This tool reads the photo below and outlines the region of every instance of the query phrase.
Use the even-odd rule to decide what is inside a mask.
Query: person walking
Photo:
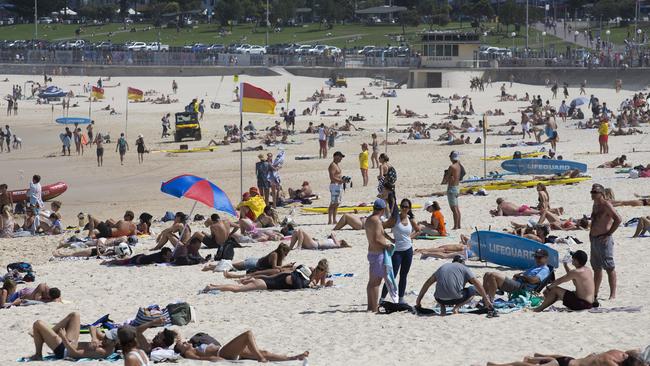
[[[164,138],[170,136],[169,132],[170,122],[170,113],[167,113],[165,116],[164,114],[161,120],[162,124],[162,133],[161,138]]]
[[[621,217],[615,209],[610,201],[605,198],[605,188],[599,184],[593,184],[591,190],[591,197],[594,202],[591,215],[592,221],[589,237],[591,246],[590,260],[594,275],[595,290],[594,301],[597,306],[597,298],[602,279],[602,270],[604,269],[607,273],[610,290],[609,300],[616,299],[617,275],[615,270],[614,251],[614,241],[612,235],[618,228],[622,221]]]
[[[199,118],[199,120],[202,120],[204,115],[205,109],[205,102],[202,98],[198,106]]]
[[[328,224],[334,224],[337,222],[337,218],[336,218],[338,207],[342,200],[342,190],[344,181],[343,180],[340,164],[345,155],[338,151],[333,154],[333,160],[329,166],[328,171],[330,182],[329,188],[331,196],[330,204],[328,208]]]
[[[95,140],[96,148],[97,161],[98,167],[104,166],[103,165],[103,156],[104,152],[103,141],[103,136],[99,133],[98,133]]]
[[[119,151],[121,165],[123,165],[124,156],[129,148],[128,142],[124,136],[124,133],[121,133],[116,145],[116,150],[114,151],[118,152]]]
[[[7,152],[11,152],[11,139],[13,134],[9,126],[10,125],[5,125],[5,130],[4,137],[7,148]]]
[[[143,136],[142,134],[139,134],[137,139],[135,143],[137,151],[139,164],[142,164],[144,160],[144,155],[146,151],[146,148]]]
[[[177,94],[178,85],[175,79],[172,82],[172,89],[174,94]]]

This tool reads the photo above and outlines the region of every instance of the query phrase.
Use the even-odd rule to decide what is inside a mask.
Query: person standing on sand
[[[7,152],[11,152],[11,142],[12,132],[10,129],[9,125],[5,125],[5,130],[4,137],[7,148]]]
[[[123,160],[127,150],[129,150],[129,146],[124,136],[124,133],[121,133],[116,145],[116,151],[117,153],[119,149],[120,161],[121,165],[123,165]]]
[[[339,164],[345,156],[339,151],[334,153],[332,162],[328,168],[328,172],[330,180],[330,185],[329,187],[331,195],[330,204],[328,208],[328,224],[334,224],[337,222],[337,218],[336,218],[338,207],[342,200],[342,185],[343,187],[342,171]]]
[[[379,168],[380,164],[378,158],[379,154],[379,150],[377,137],[376,133],[371,134],[372,140],[371,144],[372,148],[372,156],[371,154],[372,167],[373,169],[378,168]]]
[[[92,120],[90,124],[88,124],[86,128],[87,132],[88,140],[88,145],[92,145],[93,141],[93,136],[94,120]]]
[[[162,122],[162,133],[161,138],[164,138],[170,136],[170,135],[168,132],[170,125],[170,120],[169,122],[170,114],[171,113],[167,113],[167,114],[163,116],[161,120]]]
[[[608,142],[609,128],[609,124],[607,119],[603,119],[598,129],[599,139],[598,137],[600,148],[600,154],[607,154],[608,152]]]
[[[386,205],[385,201],[381,199],[376,199],[373,204],[373,212],[366,220],[364,227],[368,243],[368,252],[367,257],[369,264],[369,277],[367,287],[367,311],[377,313],[379,305],[378,303],[380,294],[379,290],[382,280],[386,278],[386,272],[384,264],[384,255],[385,250],[390,249],[395,245],[391,243],[387,243],[381,217],[383,216]]]
[[[172,89],[174,94],[177,94],[178,85],[176,81],[175,82],[175,78],[172,82]]]
[[[592,222],[589,236],[591,245],[591,266],[594,272],[595,293],[594,297],[594,301],[597,305],[597,298],[602,279],[602,272],[603,268],[607,272],[610,289],[610,295],[609,299],[615,299],[616,295],[617,275],[616,276],[614,257],[614,241],[612,236],[622,221],[621,217],[615,209],[610,201],[605,198],[605,188],[599,184],[594,184],[591,189],[591,196],[594,203],[591,216]]]
[[[27,196],[29,200],[29,205],[32,209],[34,213],[35,219],[34,217],[33,233],[36,233],[38,228],[40,225],[40,211],[44,206],[42,198],[42,189],[40,183],[41,179],[40,175],[34,175],[30,184]]]
[[[327,158],[327,129],[323,123],[321,123],[318,129],[319,141],[319,158]]]
[[[256,163],[255,168],[255,172],[257,180],[257,186],[261,195],[264,197],[264,201],[267,206],[269,203],[269,196],[271,184],[269,179],[269,175],[272,169],[271,164],[266,158],[264,154],[259,154],[258,157],[260,161]]]
[[[368,179],[369,181],[368,174],[369,164],[368,147],[367,143],[362,143],[361,145],[362,151],[359,155],[359,159],[360,169],[363,181],[363,185],[364,187],[368,185]]]
[[[98,133],[95,140],[96,147],[97,161],[98,167],[104,166],[103,165],[103,156],[104,152],[103,141],[103,136],[99,133]]]
[[[459,153],[456,151],[452,151],[450,155],[450,159],[452,163],[446,171],[441,184],[447,184],[447,196],[449,205],[453,215],[454,225],[452,230],[456,230],[461,228],[461,213],[458,204],[458,197],[460,193],[459,186],[463,168],[459,161]]]
[[[142,164],[144,160],[144,153],[146,152],[146,148],[143,136],[142,134],[139,134],[138,138],[135,143],[136,144],[138,157],[139,164]]]

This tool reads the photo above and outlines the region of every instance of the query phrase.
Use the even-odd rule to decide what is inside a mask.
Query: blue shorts
[[[330,187],[331,199],[330,204],[340,204],[342,201],[342,186],[343,185],[339,184],[331,183],[329,189]]]
[[[447,188],[447,197],[450,207],[454,207],[458,206],[458,197],[460,193],[459,187],[457,186],[452,186]]]

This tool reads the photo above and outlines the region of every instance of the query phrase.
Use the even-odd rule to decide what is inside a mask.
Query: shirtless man
[[[136,224],[133,222],[134,218],[134,213],[130,210],[125,212],[123,219],[116,222],[111,219],[101,222],[94,217],[88,214],[88,236],[92,238],[114,238],[124,236],[129,236],[136,235]]]
[[[453,150],[450,155],[450,159],[452,163],[446,171],[441,184],[447,184],[447,197],[451,211],[452,209],[454,225],[452,230],[456,230],[461,228],[461,213],[458,204],[458,197],[460,193],[459,186],[460,178],[462,167],[459,161],[459,153]]]
[[[8,298],[8,302],[10,302],[15,306],[20,305],[23,301],[32,300],[30,301],[53,302],[61,302],[61,291],[57,288],[51,288],[45,283],[41,283],[35,288],[24,288],[16,292]]]
[[[342,172],[339,164],[345,156],[339,150],[333,154],[333,162],[329,165],[328,170],[330,181],[330,185],[329,187],[331,195],[331,199],[328,211],[328,224],[333,224],[337,222],[336,216],[338,207],[342,199],[342,189],[343,187]]]
[[[227,239],[239,229],[234,224],[231,228],[231,223],[225,220],[221,220],[219,215],[215,213],[205,222],[205,226],[210,229],[210,235],[202,232],[196,232],[193,236],[197,238],[210,249],[218,248],[224,245]]]
[[[75,359],[89,358],[94,359],[102,359],[112,354],[115,348],[116,342],[116,333],[105,334],[98,331],[96,327],[90,327],[91,342],[79,342],[80,330],[80,316],[78,312],[74,312],[69,314],[57,324],[53,327],[48,323],[38,319],[33,325],[32,335],[34,340],[35,348],[35,353],[29,360],[43,360],[42,350],[44,343],[53,350],[55,359],[60,360],[67,357]]]
[[[494,210],[490,210],[491,216],[528,216],[537,215],[541,212],[528,206],[524,205],[518,206],[510,202],[506,201],[502,198],[498,198],[496,201],[498,207]]]
[[[386,273],[384,265],[384,250],[391,248],[395,244],[387,243],[381,218],[386,208],[385,200],[377,199],[373,204],[373,213],[366,219],[365,226],[365,231],[368,242],[368,252],[367,257],[369,264],[369,278],[367,286],[367,303],[368,301],[367,311],[377,313],[378,311],[381,280],[386,277]]]
[[[614,241],[612,236],[622,221],[621,217],[609,201],[605,197],[605,188],[599,184],[594,184],[591,189],[591,196],[594,203],[591,216],[592,222],[590,233],[591,253],[591,266],[594,271],[595,292],[594,301],[597,301],[597,297],[600,285],[602,281],[602,272],[603,268],[607,272],[610,289],[610,299],[616,298],[616,282],[617,278],[615,268],[615,264],[613,256]]]
[[[582,310],[591,309],[596,298],[592,270],[585,266],[588,260],[586,252],[579,250],[575,252],[571,252],[572,264],[576,267],[572,271],[566,263],[562,263],[567,273],[550,284],[544,292],[544,301],[540,306],[534,309],[535,312],[541,312],[557,301],[562,301],[564,306],[572,310]],[[576,292],[563,289],[559,285],[572,280],[576,290]]]
[[[486,366],[533,366],[537,365],[556,366],[613,366],[617,365],[636,366],[647,366],[650,361],[650,357],[646,355],[650,352],[646,351],[640,354],[639,350],[630,350],[626,351],[616,350],[611,350],[601,353],[594,353],[582,358],[576,359],[572,357],[560,355],[548,355],[535,353],[533,357],[525,357],[523,362],[515,362],[500,364],[488,362]]]
[[[150,354],[153,349],[158,348],[167,348],[174,344],[179,337],[178,336],[177,332],[166,328],[156,334],[150,342],[143,333],[149,328],[164,326],[165,322],[164,318],[160,317],[136,327],[136,340],[139,348],[148,354]]]
[[[186,223],[188,217],[182,212],[177,212],[171,226],[160,233],[156,239],[157,245],[150,251],[161,249],[167,242],[171,243],[174,247],[188,243],[191,237],[191,231],[189,227]]]

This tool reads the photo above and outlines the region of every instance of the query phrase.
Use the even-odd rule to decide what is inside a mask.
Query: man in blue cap
[[[368,304],[367,311],[377,313],[378,309],[381,281],[386,278],[386,271],[384,265],[384,251],[391,248],[395,244],[387,243],[381,218],[386,208],[386,202],[381,199],[377,199],[373,204],[373,212],[366,220],[364,227],[369,246],[367,257],[369,264],[369,278],[367,286],[367,298]]]

